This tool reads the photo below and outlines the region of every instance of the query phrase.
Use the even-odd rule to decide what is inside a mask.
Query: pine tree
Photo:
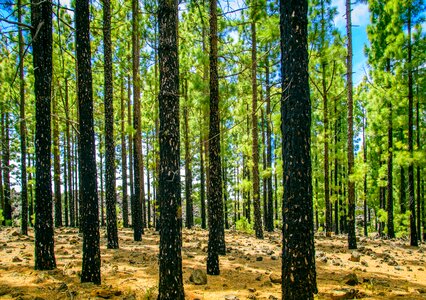
[[[182,273],[182,256],[181,252],[182,242],[181,232],[182,224],[181,190],[180,183],[180,150],[179,117],[179,69],[178,46],[178,1],[160,0],[158,12],[159,36],[159,52],[160,80],[159,107],[160,129],[159,135],[160,157],[159,191],[160,215],[160,225],[159,286],[158,300],[185,300]]]
[[[282,85],[281,108],[283,167],[284,188],[283,205],[282,213],[283,217],[282,285],[282,299],[314,299],[313,294],[317,292],[316,281],[313,218],[310,145],[311,110],[309,90],[307,41],[307,19],[308,1],[293,0],[289,1],[281,0],[280,5],[281,59]]]
[[[79,183],[80,195],[81,229],[83,233],[83,254],[81,278],[81,282],[92,282],[95,284],[101,284],[100,264],[101,266],[100,248],[99,217],[96,173],[95,143],[93,117],[93,99],[92,84],[91,61],[89,19],[89,0],[77,0],[75,9],[76,35],[76,52],[78,73],[77,80],[78,89],[77,91],[79,115],[79,130],[80,134],[78,143],[79,149],[78,153],[79,165]]]
[[[35,210],[35,269],[40,270],[50,270],[56,268],[56,264],[54,252],[54,233],[52,211],[52,197],[50,149],[51,147],[51,93],[52,71],[52,2],[49,0],[46,1],[34,0],[31,3],[31,11],[33,59],[35,83],[36,111],[36,132],[35,143],[36,165],[36,187],[35,191],[36,195]]]

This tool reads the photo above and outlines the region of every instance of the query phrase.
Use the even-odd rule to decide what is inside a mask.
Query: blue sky
[[[353,40],[353,77],[355,86],[361,82],[363,77],[365,74],[367,59],[364,53],[364,46],[368,43],[367,30],[367,26],[370,22],[370,15],[367,4],[357,4],[353,5],[352,16],[352,24],[354,25],[352,30]],[[338,13],[334,21],[337,28],[346,35],[346,31],[345,0],[333,0],[331,5],[337,7]]]

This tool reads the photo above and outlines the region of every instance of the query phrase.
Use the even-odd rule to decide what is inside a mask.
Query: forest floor
[[[31,228],[28,237],[19,234],[19,228],[10,228],[0,227],[0,299],[27,299],[31,300],[70,299],[156,299],[158,286],[158,252],[159,234],[147,229],[142,242],[134,242],[131,229],[123,229],[119,230],[120,250],[106,250],[105,230],[101,229],[102,284],[98,286],[91,284],[80,284],[78,276],[81,268],[82,246],[82,238],[77,229],[63,228],[55,230],[55,250],[57,269],[52,271],[37,271],[33,270],[34,260],[33,232]],[[425,245],[416,248],[407,246],[409,242],[398,240],[384,240],[360,237],[356,254],[348,250],[345,235],[328,238],[317,234],[315,238],[318,288],[317,299],[426,299],[426,249]],[[208,232],[197,228],[191,230],[183,229],[183,276],[186,299],[204,299],[208,300],[223,299],[231,300],[244,299],[281,299],[281,286],[280,282],[281,266],[281,236],[278,231],[272,234],[266,233],[263,241],[245,233],[234,231],[226,231],[227,255],[220,257],[221,274],[217,276],[207,276],[207,284],[197,285],[190,281],[190,276],[194,269],[205,270]]]

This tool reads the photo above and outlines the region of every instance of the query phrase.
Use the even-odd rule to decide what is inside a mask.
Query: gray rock
[[[227,295],[223,298],[226,300],[239,300],[239,298],[237,296],[233,295]]]
[[[360,283],[359,282],[359,281],[356,274],[355,273],[351,273],[351,274],[346,275],[343,280],[344,280],[345,284],[352,286],[354,286]]]
[[[349,259],[350,261],[355,262],[360,262],[361,254],[357,251],[353,251],[350,258]]]
[[[277,284],[281,284],[282,282],[282,277],[280,275],[273,273],[269,276],[271,282]]]
[[[203,285],[207,284],[207,275],[205,271],[200,269],[195,269],[191,274],[189,280],[196,285]]]

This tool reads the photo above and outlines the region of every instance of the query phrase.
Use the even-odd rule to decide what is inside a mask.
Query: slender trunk
[[[62,205],[61,192],[61,188],[60,171],[61,173],[60,164],[60,160],[59,137],[59,124],[57,106],[57,100],[53,96],[52,99],[53,121],[53,155],[54,161],[53,165],[54,169],[54,196],[55,218],[55,227],[62,227]]]
[[[368,209],[367,204],[367,198],[368,196],[367,191],[368,193],[367,186],[367,174],[365,174],[364,177],[364,201],[363,206],[364,212],[364,236],[368,237],[368,226],[367,213]],[[366,118],[364,115],[363,124],[363,161],[365,165],[367,162],[367,146],[365,133],[366,125]]]
[[[200,192],[201,212],[201,227],[202,229],[206,229],[206,213],[205,192],[205,182],[204,159],[204,155],[203,144],[204,144],[203,140],[203,136],[201,126],[200,128]]]
[[[188,87],[187,78],[185,78],[183,84],[183,91],[184,99],[185,103],[183,108],[184,126],[184,136],[185,158],[185,189],[186,211],[186,226],[189,230],[193,225],[193,213],[192,190],[192,182],[191,159],[190,147],[189,134],[189,110]]]
[[[120,102],[121,122],[120,120],[121,130],[120,134],[121,140],[121,158],[122,180],[122,211],[123,227],[128,229],[129,225],[128,215],[129,215],[128,209],[127,176],[127,152],[126,145],[125,122],[125,112],[126,108],[125,104],[124,85],[124,76],[121,83]]]
[[[100,168],[99,166],[100,172],[99,180],[100,182],[100,210],[101,222],[101,226],[105,226],[105,217],[104,210],[105,212],[104,201],[104,155],[103,146],[102,139],[103,141],[101,134],[99,134],[99,148]]]
[[[141,241],[143,228],[141,197],[141,132],[140,123],[140,94],[139,53],[140,49],[139,40],[139,4],[137,0],[132,0],[132,63],[133,85],[133,126],[134,130],[133,141],[133,159],[134,193],[132,196],[132,221],[134,232],[134,241]]]
[[[149,150],[150,152],[149,145],[149,137],[147,137],[147,141],[146,146],[147,150],[146,157],[146,163],[147,183],[147,211],[146,209],[147,215],[147,223],[146,225],[149,229],[151,226],[151,182],[149,164]]]
[[[68,186],[68,180],[67,173],[68,175],[67,165],[67,161],[66,142],[66,137],[64,134],[63,146],[64,144],[63,151],[64,155],[63,156],[63,179],[64,185],[63,183],[64,191],[64,203],[63,201],[64,207],[64,226],[67,227],[69,226],[69,214],[68,205],[69,201]]]
[[[406,179],[404,166],[401,165],[400,168],[400,210],[401,214],[405,214],[406,212]],[[400,129],[400,140],[403,144],[403,131],[404,130]]]
[[[69,103],[68,94],[68,80],[69,79],[65,78],[65,99],[66,129],[66,142],[67,164],[67,178],[68,182],[64,184],[68,184],[68,207],[70,219],[69,224],[72,228],[75,226],[74,203],[73,187],[72,164],[71,144],[70,125]]]
[[[268,218],[266,223],[267,230],[271,233],[274,229],[274,216],[273,197],[272,178],[273,174],[272,169],[272,121],[270,91],[270,79],[269,58],[266,61],[266,117],[266,162],[269,175],[266,180],[267,180],[267,202]],[[277,199],[275,199],[275,219],[278,219],[278,214]]]
[[[324,135],[324,187],[325,206],[326,214],[326,236],[331,238],[332,226],[332,205],[330,201],[330,192],[329,181],[330,183],[329,174],[329,155],[328,132],[328,101],[327,94],[326,77],[325,79],[326,73],[326,64],[322,62],[322,86],[323,108]]]
[[[111,27],[111,5],[110,0],[103,0],[103,31],[104,53],[104,94],[105,138],[105,179],[106,201],[107,235],[107,249],[119,249],[117,226],[116,205],[117,201],[116,196],[116,183],[115,172],[116,174],[115,159],[114,126],[113,92],[113,81],[112,58]]]
[[[27,177],[26,154],[27,150],[26,137],[26,128],[25,105],[25,92],[24,69],[24,42],[23,37],[22,30],[21,26],[18,26],[19,44],[19,73],[20,83],[19,87],[20,93],[20,139],[21,161],[21,234],[26,235],[28,234],[28,200]],[[17,0],[18,22],[21,23],[22,21],[22,0]]]
[[[261,119],[262,141],[262,168],[263,174],[265,174],[266,168],[266,139],[265,120],[264,111],[262,107],[261,110]],[[267,221],[269,213],[268,211],[267,200],[267,178],[263,176],[262,181],[262,185],[263,213],[263,224],[265,228],[266,231],[267,229]]]
[[[388,117],[388,147],[387,151],[388,156],[387,161],[387,210],[388,218],[387,218],[388,236],[390,239],[395,238],[394,222],[393,213],[393,205],[394,207],[393,198],[393,137],[392,106],[392,102],[389,98],[388,103],[389,114]],[[388,62],[388,73],[390,70],[390,62]]]
[[[408,57],[407,61],[408,67],[408,150],[412,159],[413,156],[413,77],[411,65],[412,59],[411,27],[411,4],[408,9],[408,50]],[[414,164],[411,159],[408,167],[408,180],[409,200],[409,204],[411,213],[410,218],[410,246],[418,246],[418,237],[416,219],[416,212],[414,182]]]
[[[357,249],[356,235],[355,210],[356,203],[355,202],[355,182],[349,177],[353,174],[354,162],[354,144],[353,140],[354,136],[353,125],[353,98],[352,65],[352,58],[353,54],[352,47],[352,34],[351,11],[351,0],[346,0],[346,20],[347,42],[347,82],[348,114],[348,152],[347,156],[348,162],[348,168],[347,172],[348,176],[348,218],[347,216],[348,224],[348,249]]]
[[[422,226],[421,225],[423,220],[422,216],[421,199],[421,171],[419,163],[417,163],[416,174],[416,188],[417,210],[417,230],[419,239],[420,241],[422,236],[421,234],[421,230]],[[417,86],[417,90],[416,113],[416,139],[417,151],[421,153],[422,152],[422,148],[420,142],[420,129],[421,131],[419,118],[420,116],[419,109],[419,105],[420,99],[418,93],[418,88]]]
[[[2,117],[2,129],[3,157],[2,155],[3,163],[3,175],[4,197],[3,214],[5,225],[12,226],[12,213],[11,198],[10,175],[10,140],[9,125],[10,127],[9,118],[9,112],[3,112]]]
[[[208,246],[207,269],[207,274],[212,275],[220,275],[219,262],[219,255],[225,244],[222,235],[223,229],[223,212],[222,183],[220,153],[220,129],[219,106],[218,59],[218,32],[217,9],[217,0],[210,0],[210,58],[210,113],[209,148],[209,175],[208,204],[209,231]]]
[[[252,170],[253,178],[253,195],[254,217],[254,229],[257,239],[263,239],[262,216],[260,209],[260,198],[259,175],[259,142],[257,118],[257,58],[256,35],[256,23],[254,19],[254,14],[252,11],[251,34],[251,81],[252,101],[251,114],[252,136],[252,142],[251,146],[252,150],[253,164]]]

